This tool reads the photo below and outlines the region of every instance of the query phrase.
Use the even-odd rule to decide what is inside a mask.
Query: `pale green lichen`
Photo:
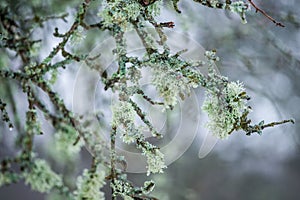
[[[249,109],[244,98],[240,98],[241,94],[246,93],[242,83],[236,82],[229,82],[226,87],[219,93],[215,93],[208,91],[206,93],[206,98],[203,104],[202,109],[204,111],[208,114],[209,121],[206,125],[209,130],[215,135],[222,139],[227,137],[231,133],[235,126],[239,121],[245,110]]]
[[[153,190],[155,186],[155,185],[154,181],[150,180],[151,181],[145,181],[144,183],[144,187],[142,187],[142,191],[144,194],[148,194],[153,191]]]
[[[165,164],[164,158],[164,154],[163,154],[157,149],[148,150],[146,149],[142,149],[142,154],[146,156],[147,162],[147,176],[148,176],[152,173],[163,173],[163,169],[168,167]]]
[[[49,83],[51,84],[55,84],[55,83],[57,80],[59,73],[58,69],[52,69],[50,73],[51,78],[50,76]]]
[[[136,199],[131,196],[137,192],[139,194],[147,194],[153,191],[155,185],[154,181],[150,180],[151,181],[145,181],[143,187],[138,187],[134,188],[131,183],[130,183],[125,180],[117,179],[119,180],[114,180],[111,184],[112,189],[113,187],[114,194],[112,195],[116,196],[120,196],[125,200],[131,200]]]
[[[43,193],[47,193],[56,186],[59,187],[63,184],[61,176],[52,171],[49,165],[45,160],[40,159],[36,159],[32,167],[29,171],[24,172],[23,175],[25,182],[26,185],[30,185],[33,190],[38,191]]]
[[[133,0],[117,0],[108,2],[104,10],[99,13],[99,16],[103,18],[104,25],[106,26],[110,26],[113,24],[117,24],[125,30],[127,29],[130,22],[131,21],[135,21],[140,14],[140,9],[141,11],[142,7],[137,1]]]
[[[148,13],[149,13],[153,16],[158,16],[160,14],[160,10],[163,5],[163,1],[162,0],[158,0],[156,1],[150,5],[146,7]]]
[[[129,79],[133,84],[138,85],[139,85],[139,81],[142,77],[141,71],[137,68],[132,66],[133,67],[129,67],[127,70],[128,81]]]
[[[242,23],[247,23],[245,13],[250,10],[250,8],[249,4],[243,1],[234,1],[236,2],[229,1],[223,2],[225,1],[215,0],[193,0],[195,1],[202,4],[202,5],[217,9],[225,9],[239,14],[242,20]],[[177,1],[179,0],[175,0]]]
[[[98,15],[102,18],[104,23],[103,24],[108,27],[112,25],[112,24],[116,24],[120,26],[123,30],[127,30],[130,26],[131,22],[136,21],[138,17],[141,13],[141,11],[145,10],[149,13],[154,16],[159,14],[162,1],[161,0],[154,3],[146,7],[143,7],[138,1],[134,0],[117,0],[113,1],[108,1],[104,10],[100,11]]]
[[[79,152],[80,151],[82,146],[83,146],[83,140],[79,140],[74,146],[74,142],[78,139],[78,134],[75,129],[70,126],[62,123],[58,130],[54,135],[54,147],[56,151],[58,151],[58,155],[56,157],[61,159],[59,160],[63,160],[67,158],[69,159],[76,156]]]
[[[32,70],[35,68],[36,64],[35,62],[32,62],[30,63],[26,66],[24,68],[25,73],[30,76],[31,75],[33,75],[35,73],[39,73],[42,71],[40,69]]]
[[[124,124],[133,123],[135,116],[135,111],[132,105],[128,102],[124,101],[121,101],[112,106],[112,114],[113,112],[112,124],[113,126],[117,126],[121,124]]]
[[[138,129],[135,127],[135,123],[134,122],[136,113],[135,112],[134,108],[129,102],[121,101],[113,105],[112,110],[113,116],[112,125],[118,127],[122,127],[117,130],[124,142],[128,144],[135,142],[138,135],[140,134]]]
[[[0,173],[0,187],[4,186],[2,185],[7,185],[12,183],[14,180],[15,178],[13,177],[17,175],[6,172],[3,172],[5,173]]]
[[[104,171],[102,166],[101,165],[97,165],[97,169],[93,172],[86,169],[84,169],[83,174],[83,175],[78,177],[77,179],[76,186],[77,184],[77,189],[74,193],[75,197],[76,200],[83,200],[81,199],[90,200],[104,200],[105,196],[103,192],[99,190],[105,185],[105,171]]]
[[[239,14],[241,18],[243,24],[246,24],[247,23],[246,16],[246,12],[250,10],[250,6],[246,3],[242,1],[238,1],[236,2],[232,2],[229,7],[229,8],[231,11]]]
[[[195,88],[199,85],[196,85],[192,82],[186,77],[182,75],[182,74],[175,65],[171,66],[171,65],[167,63],[163,63],[152,67],[152,82],[153,84],[156,88],[160,95],[160,96],[164,98],[164,103],[166,108],[171,108],[175,106],[178,102],[178,97],[184,98],[184,95],[189,95],[191,88]]]
[[[111,184],[112,190],[113,188],[114,194],[112,195],[116,196],[119,195],[123,197],[123,199],[126,199],[130,200],[134,199],[130,196],[134,191],[134,189],[130,183],[129,185],[129,183],[122,180],[114,180]]]
[[[209,67],[213,67],[214,63],[220,60],[220,59],[216,54],[216,50],[213,50],[209,51],[205,51],[205,52],[204,54],[207,59],[208,59],[208,63]]]
[[[30,55],[33,57],[38,56],[39,53],[41,48],[41,44],[39,43],[35,43],[31,46],[30,51]]]
[[[72,46],[74,46],[80,44],[80,42],[82,42],[85,38],[86,36],[84,32],[84,28],[80,26],[73,32],[73,33],[70,38],[70,42]]]
[[[141,131],[142,127],[137,129],[134,122],[134,118],[136,114],[133,106],[129,102],[121,101],[112,107],[113,116],[112,125],[118,127],[117,133],[121,135],[123,142],[128,144],[136,142],[138,148],[142,150],[142,155],[146,156],[147,162],[147,175],[150,175],[150,173],[162,173],[164,168],[166,168],[164,161],[164,156],[155,146],[144,140]]]

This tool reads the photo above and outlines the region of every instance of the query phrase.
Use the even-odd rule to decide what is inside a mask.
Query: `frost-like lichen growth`
[[[127,70],[128,80],[130,80],[133,84],[138,85],[139,85],[139,81],[142,77],[141,71],[138,68],[134,67],[129,67]]]
[[[206,98],[203,104],[202,109],[204,111],[208,114],[209,121],[206,125],[211,132],[220,138],[225,138],[232,132],[239,120],[242,116],[245,110],[249,109],[244,98],[241,98],[241,95],[245,94],[245,90],[242,83],[236,82],[229,82],[223,90],[219,93],[212,92],[208,90],[206,93]]]
[[[216,50],[212,50],[210,51],[205,51],[205,54],[204,54],[207,59],[208,59],[208,63],[209,67],[212,67],[213,66],[215,62],[219,61],[220,59],[216,54]]]
[[[41,47],[40,43],[35,43],[31,46],[30,51],[30,55],[34,57],[34,56],[38,56],[38,55],[40,51]]]
[[[117,24],[125,30],[128,26],[130,21],[135,21],[140,14],[140,9],[141,11],[142,7],[137,1],[133,0],[124,0],[126,1],[120,0],[116,0],[114,1],[108,1],[107,5],[103,11],[99,13],[100,17],[102,17],[104,22],[105,27],[106,26],[110,26],[112,24]]]
[[[133,198],[129,196],[134,192],[134,189],[130,183],[129,185],[129,183],[122,180],[114,180],[111,184],[111,186],[113,189],[115,193],[112,195],[116,196],[119,195],[123,197],[124,199],[128,199],[129,200],[133,199]]]
[[[147,162],[147,175],[150,175],[150,173],[162,173],[164,168],[166,168],[164,161],[164,156],[155,146],[144,140],[142,135],[140,129],[136,128],[134,121],[135,113],[136,115],[134,108],[130,102],[120,101],[112,107],[113,116],[112,125],[119,128],[118,129],[117,133],[120,134],[124,142],[128,144],[136,142],[137,148],[141,149],[144,156],[146,156]]]
[[[160,14],[160,10],[163,5],[163,1],[162,0],[158,0],[156,1],[150,5],[146,7],[148,13],[149,13],[153,16],[158,16]]]
[[[135,111],[133,106],[128,102],[124,101],[119,101],[119,102],[114,105],[113,105],[112,109],[113,117],[112,121],[112,125],[117,126],[123,124],[130,124],[134,122],[135,115]]]
[[[196,85],[187,78],[188,77],[183,76],[180,70],[179,66],[174,65],[172,66],[168,63],[164,63],[152,67],[152,82],[153,84],[156,88],[160,95],[160,96],[164,98],[164,103],[166,108],[173,108],[178,102],[178,96],[179,96],[183,99],[185,94],[189,94],[192,87],[196,87],[199,85]]]
[[[229,9],[233,12],[235,12],[239,14],[241,18],[243,24],[246,24],[247,23],[246,16],[247,15],[245,15],[247,11],[249,11],[251,7],[246,3],[242,1],[238,1],[236,2],[232,2],[229,7]]]
[[[33,70],[36,65],[36,63],[34,62],[29,63],[26,67],[25,65],[24,69],[25,73],[28,75],[33,75],[35,73],[40,73],[40,69],[38,69],[35,71]]]
[[[153,191],[155,184],[152,180],[150,181],[145,181],[143,187],[133,187],[133,185],[129,182],[125,180],[120,179],[118,180],[114,180],[111,184],[112,189],[113,187],[114,192],[114,196],[120,195],[124,200],[128,200],[139,199],[141,198],[132,198],[137,196],[134,195],[136,194],[147,194]]]
[[[234,1],[228,1],[212,0],[193,0],[196,2],[200,3],[205,6],[212,8],[219,9],[225,9],[239,14],[242,20],[242,23],[247,23],[245,13],[250,10],[250,8],[249,4],[243,1],[238,1],[232,2]]]
[[[142,149],[142,154],[146,156],[147,160],[147,176],[148,176],[152,173],[163,173],[163,169],[168,167],[165,165],[164,156],[158,149],[153,149],[149,150],[145,148]]]
[[[154,181],[150,180],[152,181],[145,181],[144,183],[144,187],[142,187],[142,191],[144,194],[148,194],[148,193],[152,192],[155,186],[155,185]]]
[[[42,134],[41,125],[39,121],[36,119],[38,119],[36,110],[34,109],[29,109],[31,110],[27,111],[26,116],[26,124],[25,129],[27,133],[31,135],[37,134],[39,134],[37,135]]]
[[[77,189],[74,193],[75,197],[76,200],[83,200],[81,199],[90,200],[105,200],[105,196],[103,192],[99,190],[105,185],[105,173],[101,166],[102,165],[97,165],[96,170],[94,171],[89,171],[88,169],[84,169],[83,174],[83,175],[78,177],[77,179],[76,186],[77,184]]]
[[[73,32],[73,33],[70,38],[70,41],[71,45],[75,46],[76,45],[83,41],[85,39],[86,35],[84,33],[84,28],[80,26]]]
[[[63,185],[63,184],[61,176],[52,171],[49,165],[47,164],[45,160],[40,159],[36,159],[32,167],[29,171],[23,173],[23,176],[25,180],[25,184],[30,185],[33,190],[38,191],[44,193],[49,193],[52,188],[56,186],[59,187]]]
[[[130,25],[130,22],[136,21],[141,12],[141,11],[146,10],[153,15],[158,15],[160,12],[160,7],[161,1],[156,2],[146,7],[143,6],[135,0],[117,0],[113,1],[109,1],[104,9],[104,10],[99,13],[99,16],[103,18],[104,26],[110,27],[112,24],[116,24],[120,26],[123,30],[127,30]]]
[[[135,126],[134,122],[135,116],[135,112],[134,108],[129,102],[121,101],[117,103],[112,107],[113,118],[112,122],[113,126],[120,127],[120,126],[123,128],[118,128],[118,132],[125,143],[129,144],[135,142],[138,135],[139,135],[139,131]]]
[[[57,132],[55,133],[54,138],[54,147],[59,153],[58,157],[62,159],[71,158],[79,152],[83,144],[83,140],[79,140],[74,146],[74,143],[77,139],[78,138],[78,134],[74,128],[65,124],[61,124]]]

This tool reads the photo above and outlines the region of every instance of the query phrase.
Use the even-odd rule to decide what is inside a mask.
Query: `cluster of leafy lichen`
[[[157,132],[149,120],[147,115],[131,97],[139,95],[150,104],[162,106],[162,110],[171,109],[178,103],[178,97],[184,99],[193,88],[202,87],[206,90],[206,99],[202,108],[207,112],[210,119],[207,126],[213,133],[221,138],[225,138],[235,130],[243,129],[248,135],[254,132],[260,133],[264,128],[292,121],[288,120],[266,124],[262,122],[257,125],[251,125],[247,117],[250,110],[246,103],[249,99],[241,82],[230,82],[227,78],[217,74],[213,66],[218,59],[214,50],[206,52],[207,61],[185,61],[180,56],[184,51],[172,54],[168,45],[164,29],[174,27],[174,22],[157,22],[154,17],[159,13],[161,1],[151,0],[120,0],[106,1],[99,14],[98,23],[92,24],[85,23],[85,18],[91,0],[85,0],[80,6],[75,19],[73,23],[67,32],[61,34],[56,27],[53,35],[61,40],[43,60],[35,59],[32,53],[36,44],[41,41],[31,39],[30,34],[35,27],[42,27],[44,22],[51,19],[60,18],[65,20],[66,15],[55,17],[39,17],[35,16],[25,22],[31,25],[26,28],[17,24],[26,23],[20,19],[16,21],[8,7],[1,9],[1,47],[14,51],[21,58],[22,64],[19,71],[15,71],[8,67],[0,69],[0,77],[5,81],[15,80],[25,93],[28,106],[24,128],[14,116],[15,120],[10,120],[4,100],[0,99],[0,108],[3,120],[12,128],[14,124],[19,135],[17,148],[22,151],[13,158],[4,159],[1,164],[0,186],[16,182],[23,179],[34,190],[47,193],[54,189],[61,194],[63,199],[104,199],[104,194],[100,190],[104,185],[106,180],[110,181],[113,200],[119,196],[125,199],[156,199],[147,194],[152,191],[155,185],[153,181],[145,181],[144,186],[138,187],[129,181],[124,170],[119,168],[118,163],[126,162],[116,151],[116,137],[120,137],[125,144],[135,144],[147,161],[147,175],[154,173],[162,173],[166,167],[163,156],[158,147],[145,140],[143,130],[149,130],[154,137],[160,138],[161,134]],[[85,38],[84,33],[90,29],[107,30],[114,37],[116,45],[114,52],[117,56],[118,70],[109,77],[105,70],[101,77],[106,90],[110,89],[118,95],[118,99],[112,107],[113,118],[111,123],[110,148],[96,132],[86,127],[81,120],[82,116],[75,116],[66,106],[64,102],[53,88],[58,67],[63,68],[74,62],[85,62],[92,67],[92,59],[85,55],[77,55],[66,48],[68,44],[74,45],[81,42]],[[43,134],[38,112],[56,128],[54,147],[65,156],[70,157],[79,152],[82,144],[89,150],[93,158],[91,169],[85,169],[82,175],[77,178],[76,188],[74,192],[65,182],[62,175],[55,173],[47,162],[34,153],[34,138]],[[249,9],[249,5],[242,1],[227,1],[223,3],[216,0],[194,0],[205,6],[215,8],[226,9],[240,14],[242,21],[246,23],[245,12]],[[136,32],[146,51],[143,57],[127,56],[127,42],[123,34],[130,28]],[[152,83],[163,101],[157,102],[147,96],[139,82],[142,77],[141,72],[142,68],[150,68],[152,73]],[[39,97],[37,90],[44,91],[55,109],[54,113]],[[159,39],[158,41],[149,33],[148,26],[153,27]],[[200,71],[202,65],[207,65],[210,72],[206,75]],[[12,168],[12,164],[19,165],[21,173]],[[104,149],[108,149],[111,157],[106,157],[103,153]],[[179,0],[173,0],[175,10],[179,11],[177,4]],[[136,124],[136,117],[140,118],[144,125]],[[54,57],[61,54],[62,59],[58,61]]]

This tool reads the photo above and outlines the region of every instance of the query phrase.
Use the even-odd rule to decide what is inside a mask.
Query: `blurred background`
[[[196,136],[188,150],[177,160],[167,167],[164,174],[151,176],[157,183],[153,196],[166,200],[234,200],[241,199],[248,200],[283,199],[296,200],[300,199],[300,139],[299,135],[300,129],[299,120],[300,114],[300,50],[300,17],[299,13],[300,1],[292,0],[276,0],[262,1],[256,0],[255,3],[277,20],[284,24],[285,28],[278,27],[259,13],[252,9],[248,14],[246,26],[242,24],[238,15],[226,11],[210,9],[192,1],[182,0],[179,4],[182,13],[178,14],[172,8],[170,1],[164,1],[164,8],[157,21],[175,21],[174,30],[192,39],[206,49],[217,49],[217,53],[221,60],[218,65],[219,72],[233,81],[240,80],[244,83],[248,93],[252,98],[250,104],[253,109],[251,116],[254,123],[264,120],[268,122],[292,118],[296,120],[294,125],[288,124],[264,130],[263,135],[257,135],[247,136],[241,132],[235,132],[226,140],[220,140],[206,157],[198,159],[199,148],[203,142],[206,132],[203,126],[206,122],[201,122]],[[64,162],[59,160],[57,153],[51,151],[51,126],[44,120],[43,127],[49,132],[37,140],[35,146],[40,156],[46,158],[56,170],[62,173],[70,174],[69,183],[74,185],[75,179],[71,176],[81,174],[83,168],[89,167],[91,160],[89,154],[86,150],[82,150],[81,154]],[[34,14],[46,16],[66,12],[70,13],[67,22],[72,22],[80,1],[58,1],[54,0],[40,1],[36,0],[28,1],[12,1],[0,1],[1,6],[7,5],[22,17]],[[37,60],[44,58],[59,40],[52,36],[54,27],[58,27],[60,32],[68,30],[70,23],[65,23],[59,20],[54,20],[45,23],[43,28],[38,28],[31,36],[36,39],[43,39],[41,45],[37,47]],[[73,89],[79,65],[74,64],[65,70],[60,69],[55,88],[64,99],[68,107],[72,107]],[[21,182],[20,183],[0,188],[0,199],[56,199],[55,194],[43,195],[32,191]],[[0,122],[0,159],[17,153],[13,146],[15,137],[14,131],[10,132],[4,123]],[[79,45],[70,47],[74,53],[91,52],[98,43],[107,37],[107,33],[102,33],[98,31],[90,31],[85,38]],[[0,62],[1,66],[11,66],[13,70],[18,70],[20,60],[14,57],[12,52],[1,49]],[[91,23],[97,22],[98,3],[94,2],[88,14],[87,21]],[[139,185],[148,177],[144,174],[128,174],[128,178]],[[13,99],[19,103],[23,96],[17,85],[11,85],[9,90],[14,90]],[[2,94],[8,89],[2,84],[0,88]],[[17,105],[19,110],[26,109],[25,105]],[[181,47],[190,48],[181,41],[177,42],[182,42]],[[105,190],[110,191],[106,185]],[[197,95],[202,92],[196,91]]]

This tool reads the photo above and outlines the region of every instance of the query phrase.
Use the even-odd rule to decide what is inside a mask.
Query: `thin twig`
[[[252,0],[248,0],[251,5],[256,9],[256,12],[260,12],[261,13],[271,21],[277,25],[275,26],[285,27],[285,25],[279,22],[278,22],[272,17],[263,10],[261,9],[255,4],[254,3]]]
[[[116,156],[115,141],[117,128],[118,127],[114,126],[113,125],[110,137],[111,141],[111,159],[110,157],[111,162],[110,165],[111,163],[111,168],[112,184],[115,184],[115,181],[117,177],[115,176],[117,176],[116,171]],[[115,193],[114,187],[111,187],[112,199],[112,200],[116,200],[117,199],[114,193]]]
[[[290,123],[294,124],[295,123],[293,119],[288,119],[290,120],[285,120],[278,122],[273,122],[262,126],[262,129],[269,127],[273,127],[277,125],[285,124],[286,123]]]

